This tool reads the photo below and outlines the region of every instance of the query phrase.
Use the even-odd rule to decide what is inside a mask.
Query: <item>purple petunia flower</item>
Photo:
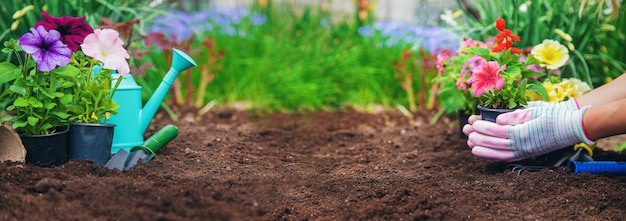
[[[57,66],[65,66],[69,64],[72,52],[66,45],[61,42],[61,35],[58,31],[54,30],[47,31],[43,26],[38,26],[35,28],[30,28],[31,32],[23,35],[19,40],[19,44],[26,53],[31,55],[37,64],[38,70],[45,72],[53,70]]]

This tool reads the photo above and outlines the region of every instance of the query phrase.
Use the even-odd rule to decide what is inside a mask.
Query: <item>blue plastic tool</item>
[[[603,173],[616,174],[626,174],[626,162],[610,161],[594,161],[584,162],[574,161],[570,161],[568,166],[572,169],[573,172],[577,174],[582,173],[586,173],[584,172],[595,174]]]

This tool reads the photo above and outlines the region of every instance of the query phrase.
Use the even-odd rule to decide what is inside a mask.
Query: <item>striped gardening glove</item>
[[[566,101],[557,102],[535,101],[528,102],[526,108],[541,107],[558,107],[567,109],[572,110],[577,110],[579,109],[579,105],[576,99],[575,98],[571,98]],[[475,131],[474,130],[472,126],[468,124],[469,125],[465,125],[462,129],[462,131],[467,137],[471,132]],[[473,115],[469,117],[468,121],[470,124],[476,120],[480,119],[480,115]]]
[[[582,121],[584,112],[592,106],[586,106],[578,110],[574,110],[553,106],[551,107],[542,107],[528,108],[508,113],[502,114],[496,118],[497,123],[480,120],[474,121],[471,125],[472,129],[467,141],[468,146],[472,148],[472,153],[477,156],[494,160],[510,162],[541,155],[583,142],[589,145],[595,144],[595,142],[588,139],[584,131]]]
[[[580,109],[579,105],[576,99],[574,98],[569,98],[568,100],[559,102],[555,102],[537,101],[533,101],[527,103],[526,108],[541,107],[550,107],[554,106],[572,110],[575,110]]]

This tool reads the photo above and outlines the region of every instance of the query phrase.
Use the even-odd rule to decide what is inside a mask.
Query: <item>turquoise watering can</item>
[[[142,108],[142,93],[141,88],[135,81],[131,74],[123,76],[120,84],[116,90],[113,99],[121,106],[117,110],[117,114],[111,116],[108,122],[117,126],[114,130],[113,142],[111,150],[112,155],[121,149],[128,151],[132,148],[143,144],[144,140],[143,136],[147,128],[172,84],[179,73],[193,66],[197,66],[193,59],[185,53],[177,49],[173,49],[172,65],[162,81],[154,93],[149,99],[146,104]],[[115,83],[120,76],[114,73],[112,82]]]

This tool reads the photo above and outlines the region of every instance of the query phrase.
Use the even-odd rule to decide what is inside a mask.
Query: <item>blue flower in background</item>
[[[358,32],[361,36],[370,37],[374,36],[375,32],[373,28],[370,26],[365,26],[361,27],[357,30]]]
[[[432,53],[437,53],[445,49],[449,49],[455,51],[460,47],[461,38],[457,34],[439,26],[422,26],[414,25],[404,21],[377,21],[371,26],[365,26],[358,29],[360,35],[367,37],[373,37],[377,32],[381,37],[385,38],[384,46],[389,47],[397,45],[405,45],[414,48],[419,48],[421,47]]]
[[[242,36],[246,33],[242,30],[238,30],[238,27],[244,19],[249,18],[252,25],[261,25],[266,23],[267,19],[265,15],[257,13],[251,13],[249,9],[244,7],[224,7],[220,8],[212,8],[208,10],[202,10],[194,12],[171,11],[167,14],[154,19],[154,24],[148,28],[148,33],[159,32],[164,33],[169,39],[173,40],[182,41],[190,38],[195,33],[201,34],[207,32],[223,34],[231,36]]]
[[[251,16],[251,20],[252,24],[257,25],[261,25],[265,23],[267,19],[267,17],[265,15],[257,13],[253,13]]]

